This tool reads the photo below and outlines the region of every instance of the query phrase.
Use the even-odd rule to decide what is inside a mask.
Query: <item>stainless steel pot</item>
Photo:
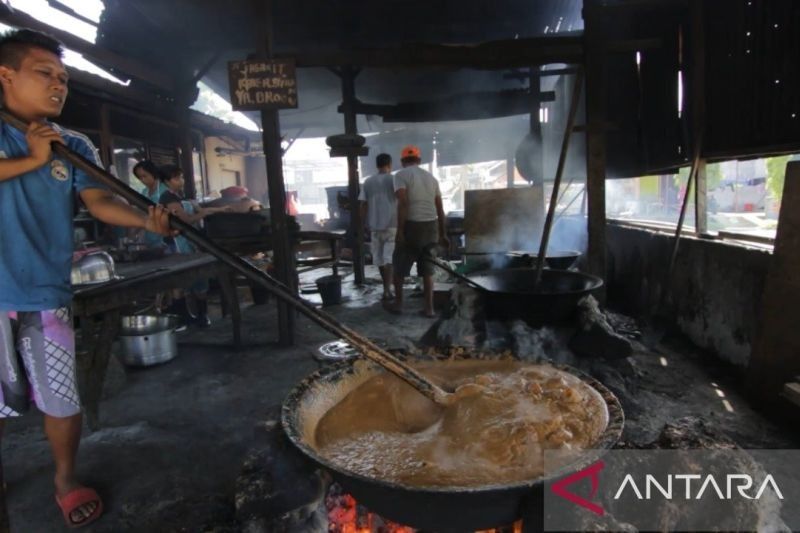
[[[172,315],[136,315],[122,317],[121,329],[119,338],[121,347],[120,358],[124,364],[132,366],[148,366],[168,362],[177,355],[177,341],[174,330],[180,325],[179,317]]]
[[[108,253],[101,251],[97,251],[84,256],[72,264],[71,275],[71,283],[74,285],[81,285],[108,282],[119,277],[115,274],[114,260]]]

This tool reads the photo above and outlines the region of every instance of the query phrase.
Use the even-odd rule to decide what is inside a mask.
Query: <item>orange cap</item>
[[[408,145],[401,150],[401,160],[410,157],[421,158],[421,154],[420,149],[416,146],[412,145]]]

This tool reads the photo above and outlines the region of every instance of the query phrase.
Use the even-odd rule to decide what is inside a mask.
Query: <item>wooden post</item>
[[[587,125],[586,134],[587,156],[588,237],[587,271],[604,279],[606,274],[606,216],[605,193],[606,165],[606,144],[605,133],[607,89],[605,56],[607,52],[602,31],[602,6],[598,0],[586,0],[583,5],[584,25],[586,92],[586,113]],[[600,299],[605,300],[604,287]]]
[[[108,169],[114,163],[113,156],[113,146],[110,125],[110,114],[108,102],[102,102],[100,109],[100,121],[101,125],[100,134],[100,143],[99,150],[101,159],[104,166]]]
[[[276,277],[296,294],[296,277],[294,273],[294,256],[291,244],[286,213],[286,194],[283,173],[279,114],[278,110],[261,110],[263,148],[266,160],[266,164],[271,224],[271,233]],[[291,307],[277,298],[279,342],[281,346],[292,346],[295,341],[295,313]],[[266,58],[272,57],[272,34],[273,30],[272,17],[272,0],[254,1],[265,10],[265,22],[262,26],[264,34],[260,48],[261,55]]]
[[[540,76],[537,68],[531,68],[529,72],[529,76],[530,98],[531,108],[529,120],[529,132],[535,142],[539,147],[536,153],[536,160],[532,163],[536,171],[538,171],[539,177],[534,183],[543,183],[544,179],[544,165],[543,156],[544,150],[542,132],[542,127],[540,117],[540,111],[542,102],[540,86]]]
[[[701,158],[698,162],[698,166],[695,178],[695,231],[697,235],[708,234],[707,199],[707,181],[706,168],[707,164],[705,159]]]
[[[703,19],[703,2],[690,2],[691,24],[692,64],[691,72],[692,132],[695,150],[702,153],[702,140],[704,135],[705,119],[705,46]],[[696,232],[699,236],[708,232],[707,216],[707,195],[706,162],[701,153],[696,173],[695,202]]]
[[[796,207],[800,201],[800,162],[789,162],[787,165],[774,249],[761,300],[761,308],[747,373],[747,386],[754,398],[766,404],[777,404],[780,393],[785,383],[795,381],[795,376],[800,375],[800,331],[797,326],[797,315],[794,311],[800,298],[800,282],[797,265],[800,261],[800,211]]]
[[[197,98],[198,92],[196,85],[185,84],[177,96],[176,102],[178,117],[178,144],[180,151],[180,166],[183,172],[185,181],[184,186],[184,193],[187,198],[194,198],[196,193],[194,179],[193,156],[194,143],[192,139],[191,124],[190,120],[191,112],[190,107]]]
[[[515,180],[515,164],[514,155],[510,154],[507,158],[506,162],[507,172],[507,188],[513,188]]]
[[[360,285],[364,282],[363,231],[358,201],[359,191],[358,158],[355,154],[347,156],[348,172],[348,192],[350,211],[350,227],[354,238],[353,261],[355,283]],[[357,126],[355,108],[356,99],[355,94],[355,79],[357,73],[352,66],[346,66],[341,69],[340,75],[342,83],[343,105],[342,104],[345,124],[345,133],[352,135],[357,134]]]
[[[575,76],[573,90],[560,153],[556,174],[554,181],[543,232],[536,263],[536,272],[534,278],[534,288],[537,288],[540,282],[543,268],[547,252],[550,234],[558,201],[558,197],[560,185],[562,179],[572,132],[574,127],[575,119],[579,105],[579,98],[583,83],[583,72],[579,71]]]
[[[529,73],[530,100],[529,133],[534,142],[533,145],[535,147],[534,158],[530,158],[530,163],[534,175],[528,177],[531,182],[531,187],[540,189],[535,198],[545,199],[544,174],[544,150],[541,121],[540,120],[540,109],[542,101],[542,96],[540,88],[540,75],[538,69],[530,68]],[[535,219],[540,220],[545,216],[544,210],[545,206],[543,200],[536,203],[532,208],[535,213]]]

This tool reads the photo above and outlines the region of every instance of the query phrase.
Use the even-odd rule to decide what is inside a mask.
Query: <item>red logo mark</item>
[[[604,508],[565,489],[567,486],[577,482],[586,477],[590,477],[591,481],[591,492],[589,496],[590,500],[594,498],[599,488],[599,473],[605,466],[603,461],[599,461],[591,465],[560,480],[552,484],[551,489],[553,493],[594,513],[600,516],[604,516]]]

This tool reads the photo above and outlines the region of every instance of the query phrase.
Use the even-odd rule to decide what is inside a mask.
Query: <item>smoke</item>
[[[436,109],[430,105],[438,101],[445,102],[448,115],[463,116],[488,114],[497,108],[497,98],[462,98],[458,95],[485,94],[490,91],[530,90],[530,82],[525,71],[521,77],[505,76],[503,72],[463,69],[459,72],[431,70],[388,69],[365,69],[356,80],[356,95],[362,103],[375,104],[376,115],[369,116],[369,129],[378,135],[369,135],[370,155],[361,161],[365,176],[373,174],[375,154],[388,153],[394,157],[394,170],[400,167],[399,152],[407,144],[419,145],[422,153],[422,167],[430,169],[439,180],[446,211],[459,209],[466,191],[507,188],[509,165],[514,175],[512,179],[519,176],[514,159],[517,148],[525,137],[535,144],[533,161],[526,160],[526,166],[535,169],[525,176],[545,185],[540,198],[532,205],[521,202],[514,209],[481,214],[484,222],[493,226],[480,232],[482,242],[467,242],[468,250],[479,252],[538,251],[550,189],[547,184],[554,181],[575,75],[545,76],[534,82],[533,90],[548,95],[540,105],[546,112],[541,113],[530,105],[519,114],[494,119],[427,122],[410,122]],[[583,197],[579,194],[585,180],[585,140],[583,134],[573,134],[570,141],[555,218],[548,251],[576,250],[582,253],[586,248],[586,222],[582,213]],[[384,122],[379,117],[381,106],[390,106],[392,121],[406,116],[406,122]],[[499,255],[487,258],[493,268],[504,268],[508,259]],[[531,111],[539,123],[540,135],[531,135]],[[584,112],[580,108],[577,121],[582,124]],[[532,103],[531,95],[524,95],[528,105]],[[515,188],[512,195],[526,194]],[[467,241],[474,236],[467,230]],[[490,162],[496,163],[487,171]],[[483,212],[484,204],[477,207]]]
[[[581,215],[572,215],[574,216],[562,217],[554,224],[548,244],[548,252],[565,251],[577,251],[583,254],[586,252],[588,244],[588,236],[587,219]]]
[[[510,332],[514,353],[523,361],[536,363],[547,362],[562,364],[574,364],[575,356],[566,348],[567,344],[564,340],[559,338],[555,330],[545,327],[538,329],[532,328],[520,319],[511,323]]]
[[[475,317],[479,314],[481,302],[479,293],[474,289],[460,285],[455,285],[451,293],[451,304],[452,315],[440,322],[436,331],[436,344],[440,346],[458,345],[463,346],[476,346],[482,334],[476,326]]]

